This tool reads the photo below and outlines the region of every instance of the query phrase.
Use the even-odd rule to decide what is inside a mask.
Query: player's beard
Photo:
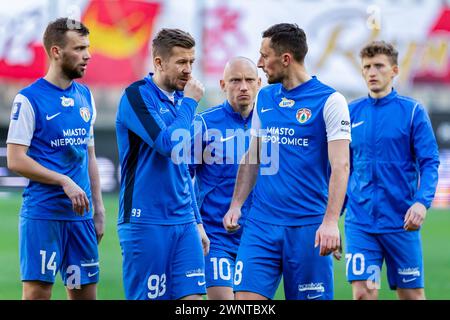
[[[83,77],[84,73],[82,70],[78,69],[77,65],[74,66],[68,59],[63,59],[63,62],[61,66],[61,69],[63,73],[67,78],[71,80]]]
[[[168,79],[167,81],[165,84],[165,85],[169,90],[170,91],[183,91],[185,86],[185,83],[184,85],[179,82],[179,80],[188,80],[188,78],[184,79],[184,77],[176,77],[178,78]]]
[[[270,84],[279,83],[283,82],[284,77],[282,73],[280,72],[270,75],[266,73],[267,78],[267,82]]]

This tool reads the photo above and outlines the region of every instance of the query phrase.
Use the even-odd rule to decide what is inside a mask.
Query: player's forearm
[[[180,144],[179,139],[180,137],[176,135],[178,134],[182,135],[186,132],[190,132],[190,128],[194,118],[195,112],[197,106],[197,102],[190,98],[185,98],[182,103],[175,119],[167,128],[161,130],[155,141],[154,146],[157,151],[163,156],[170,157],[175,147]]]
[[[104,206],[102,198],[100,178],[98,168],[97,162],[95,154],[93,147],[89,147],[89,158],[88,167],[90,182],[92,198],[93,205],[95,214],[104,211]]]
[[[254,137],[251,141],[249,149],[246,153],[242,159],[239,167],[232,199],[230,206],[230,208],[241,208],[248,196],[255,186],[259,170],[260,164],[259,158],[260,148],[260,138]]]
[[[66,179],[71,179],[64,175],[48,169],[43,166],[27,155],[25,154],[18,154],[12,151],[10,145],[8,145],[7,150],[7,163],[8,169],[17,173],[31,180],[42,183],[54,185],[58,185],[62,186]]]
[[[339,218],[345,197],[347,187],[349,172],[349,165],[348,161],[343,160],[339,164],[335,164],[332,168],[329,184],[329,189],[328,202],[324,220],[328,220],[337,222]]]
[[[246,162],[240,164],[238,172],[234,191],[232,200],[229,208],[235,208],[233,207],[241,208],[250,193],[254,187],[258,174],[259,168],[259,164],[253,164]]]

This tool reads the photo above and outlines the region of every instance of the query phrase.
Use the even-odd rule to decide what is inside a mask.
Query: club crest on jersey
[[[302,108],[298,110],[296,114],[296,118],[298,121],[298,122],[302,124],[306,122],[311,118],[312,114],[310,109],[304,108]]]
[[[73,107],[74,105],[74,99],[65,97],[66,96],[62,96],[61,98],[60,96],[61,101],[61,105],[64,107]]]
[[[292,108],[294,106],[295,102],[296,101],[288,99],[286,98],[284,96],[279,104],[280,107],[283,108]]]
[[[87,107],[84,107],[80,108],[80,114],[82,118],[85,122],[88,122],[90,120],[91,116],[89,109]]]

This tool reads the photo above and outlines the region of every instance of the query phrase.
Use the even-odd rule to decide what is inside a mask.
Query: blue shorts
[[[176,225],[159,225],[128,223],[118,225],[118,231],[123,261],[123,281],[126,299],[133,300],[172,300],[179,299],[185,296],[196,294],[206,294],[204,267],[204,259],[200,236],[196,222],[186,224]]]
[[[233,287],[234,270],[235,266],[235,261],[236,255],[231,254],[226,250],[222,250],[217,248],[213,248],[205,258],[205,269],[206,287],[220,286],[227,287]]]
[[[98,248],[94,224],[92,219],[76,221],[46,220],[33,219],[20,217],[19,222],[20,269],[22,281],[41,281],[50,283],[54,283],[57,272],[60,272],[64,283],[69,289],[78,288],[82,285],[98,282],[99,278]]]
[[[350,226],[345,226],[346,244],[346,270],[347,278],[349,282],[360,280],[361,281],[368,280],[380,285],[380,275],[383,262],[385,259],[387,268],[387,276],[390,288],[394,290],[398,288],[424,288],[423,264],[420,233],[419,231],[404,231],[392,233],[376,234],[369,233]]]
[[[315,235],[320,224],[301,226],[285,226],[273,225],[254,220],[248,219],[244,229],[236,261],[234,281],[234,291],[247,291],[257,293],[272,300],[283,275],[285,296],[289,300],[310,300],[314,299],[327,300],[333,299],[333,263],[331,255],[325,256],[319,256],[319,247],[314,249]]]

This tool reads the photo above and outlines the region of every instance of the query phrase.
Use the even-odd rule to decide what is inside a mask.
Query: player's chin
[[[176,89],[176,90],[180,91],[184,90],[185,87],[188,81],[189,80],[183,79],[179,79],[176,83],[175,85]]]
[[[268,84],[280,83],[281,81],[281,79],[277,77],[267,75],[267,80]]]
[[[86,72],[87,68],[87,64],[81,64],[81,66],[80,64],[76,70],[76,72],[80,74],[80,75],[84,75]]]
[[[239,106],[247,106],[251,104],[251,98],[248,96],[244,96],[242,97],[238,97],[237,100]]]
[[[381,92],[381,90],[380,86],[376,83],[369,83],[368,88],[369,86],[369,88],[372,92],[377,93]]]
[[[86,70],[84,69],[76,69],[78,70],[74,70],[74,72],[72,74],[72,79],[76,79],[81,78],[85,75]]]

